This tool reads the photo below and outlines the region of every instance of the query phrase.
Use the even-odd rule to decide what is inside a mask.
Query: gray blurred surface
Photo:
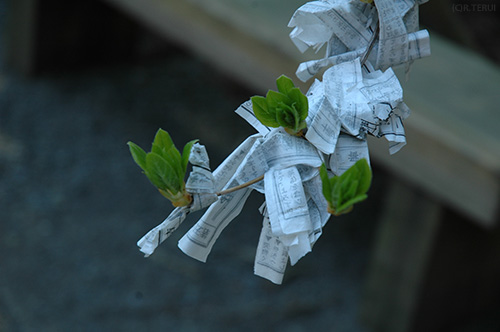
[[[364,331],[357,321],[357,307],[373,233],[383,194],[383,177],[376,176],[370,200],[347,216],[330,221],[313,251],[288,271],[283,286],[278,286],[253,275],[253,261],[262,221],[257,209],[263,199],[259,194],[252,195],[243,212],[222,234],[206,264],[195,261],[176,248],[177,241],[197,219],[193,216],[149,258],[144,258],[135,245],[138,239],[167,216],[171,209],[168,202],[156,192],[131,159],[126,143],[129,139],[147,148],[159,126],[169,131],[178,145],[197,137],[206,145],[214,167],[254,130],[232,111],[252,95],[210,68],[203,62],[186,54],[173,52],[164,60],[141,64],[117,65],[63,74],[42,75],[28,80],[3,69],[0,79],[0,331],[141,331],[160,330],[183,331]],[[4,5],[0,0],[0,12],[5,16]]]
[[[140,331],[161,330],[186,331],[312,331],[366,332],[358,321],[358,310],[362,299],[376,232],[392,179],[375,163],[373,184],[367,201],[358,206],[351,214],[330,220],[313,251],[293,267],[289,267],[282,287],[253,275],[253,262],[262,220],[257,210],[263,199],[259,194],[252,195],[241,215],[222,233],[205,265],[183,254],[176,246],[178,240],[201,215],[194,215],[149,258],[145,259],[134,244],[140,237],[163,220],[173,208],[151,185],[130,158],[126,142],[131,140],[148,149],[158,127],[170,131],[178,146],[197,137],[207,147],[213,169],[254,130],[232,111],[256,92],[241,87],[200,59],[142,31],[128,18],[113,16],[115,30],[101,32],[108,52],[100,59],[102,41],[92,43],[107,18],[102,12],[97,24],[88,3],[97,5],[102,2],[87,0],[77,4],[87,9],[77,20],[93,22],[93,29],[82,45],[65,29],[51,42],[72,39],[78,51],[86,47],[85,52],[73,53],[64,45],[52,50],[52,65],[61,65],[67,72],[50,72],[29,78],[16,75],[0,61],[0,331]],[[417,309],[412,331],[498,331],[499,286],[500,228],[482,229],[457,213],[445,211],[417,301]],[[154,60],[140,56],[160,43],[163,56]],[[4,0],[0,0],[0,34],[7,17]],[[52,24],[46,36],[72,18],[54,15],[63,19]],[[124,27],[128,31],[112,42],[110,38]],[[128,48],[138,51],[139,57],[125,57]],[[4,53],[5,40],[0,40],[0,58]],[[132,47],[126,43],[134,38],[138,45]],[[398,296],[397,289],[389,287],[392,296]],[[58,5],[65,2],[51,1],[53,7]],[[65,60],[67,54],[80,55]],[[402,262],[410,268],[414,262]]]

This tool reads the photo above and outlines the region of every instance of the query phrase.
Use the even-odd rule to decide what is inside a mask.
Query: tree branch
[[[246,188],[247,187],[264,179],[264,175],[263,175],[259,177],[242,184],[216,193],[217,195],[218,196],[219,196],[231,193],[240,189]]]

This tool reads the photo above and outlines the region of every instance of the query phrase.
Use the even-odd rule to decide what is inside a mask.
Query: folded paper
[[[418,29],[418,6],[426,1],[410,0],[375,0],[375,5],[355,0],[324,0],[307,2],[293,14],[289,24],[293,29],[289,36],[301,52],[310,47],[318,49],[327,44],[325,58],[301,63],[296,74],[304,82],[324,69],[322,79],[315,79],[306,94],[309,105],[305,137],[292,136],[282,128],[268,128],[255,117],[250,99],[240,105],[235,112],[258,131],[238,146],[212,174],[210,170],[208,156],[204,147],[198,144],[193,145],[190,161],[193,166],[185,188],[193,196],[193,203],[188,207],[175,208],[165,221],[141,238],[137,244],[146,256],[151,255],[158,245],[172,234],[191,212],[207,208],[206,212],[179,241],[178,246],[186,254],[205,263],[220,234],[241,212],[248,197],[253,190],[263,194],[265,201],[261,208],[263,218],[262,229],[258,242],[254,265],[254,273],[277,284],[282,283],[288,260],[292,266],[312,250],[330,216],[327,210],[328,204],[323,196],[319,168],[324,163],[331,174],[340,176],[360,159],[370,160],[366,135],[385,137],[389,143],[389,153],[395,153],[407,143],[403,123],[411,112],[403,100],[403,90],[391,67],[403,64],[408,66],[415,60],[430,54],[428,31]],[[239,190],[228,192],[223,191],[245,184],[254,179],[260,180]]]

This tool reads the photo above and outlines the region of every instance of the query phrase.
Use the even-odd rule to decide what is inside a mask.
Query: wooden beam
[[[442,209],[439,203],[428,198],[420,192],[401,182],[393,181],[375,239],[375,244],[368,271],[361,307],[361,318],[374,332],[409,332],[412,323],[420,290],[439,225]]]
[[[274,87],[276,78],[283,74],[293,77],[297,61],[288,56],[274,47],[239,30],[229,23],[216,17],[209,15],[201,8],[186,1],[158,0],[151,0],[144,2],[133,0],[105,0],[108,2],[127,12],[166,37],[186,47],[235,79],[260,92],[267,91],[269,87]]]
[[[414,113],[405,123],[409,144],[394,156],[388,155],[386,142],[382,139],[370,141],[370,149],[373,160],[389,169],[392,173],[405,179],[437,200],[465,214],[475,221],[487,227],[493,226],[499,218],[498,204],[500,200],[500,131],[496,128],[500,120],[500,114],[497,110],[500,103],[500,69],[477,55],[447,42],[431,33],[431,57],[419,60],[414,65],[408,81],[403,75],[399,75],[404,89],[404,99]],[[106,0],[127,12],[165,36],[185,46],[240,82],[249,86],[257,92],[262,93],[275,86],[275,80],[281,73],[295,78],[294,72],[300,62],[321,56],[310,53],[304,54],[295,49],[288,36],[290,30],[285,24],[299,4],[295,2],[257,1],[257,8],[251,8],[250,2],[242,0],[227,1],[223,0],[204,1],[198,0],[151,0],[144,2],[133,0]],[[301,85],[303,91],[308,90],[309,82]],[[273,13],[279,24],[273,24]],[[259,28],[251,29],[253,21]],[[266,36],[266,29],[272,31]]]
[[[6,38],[6,48],[5,53],[7,65],[17,70],[23,74],[28,75],[32,74],[35,68],[36,60],[36,44],[38,16],[37,16],[39,4],[39,0],[11,0],[7,3],[9,15],[7,15]]]

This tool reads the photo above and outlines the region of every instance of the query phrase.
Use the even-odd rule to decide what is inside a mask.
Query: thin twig
[[[363,58],[361,60],[361,66],[363,66],[367,60],[369,55],[375,44],[375,42],[379,34],[380,29],[380,25],[378,24],[377,23],[377,27],[374,33],[373,33],[364,55],[363,54]]]
[[[216,192],[217,196],[219,196],[231,193],[240,189],[246,188],[247,187],[264,179],[264,175],[263,175],[256,178],[240,185],[227,189],[217,193]]]

